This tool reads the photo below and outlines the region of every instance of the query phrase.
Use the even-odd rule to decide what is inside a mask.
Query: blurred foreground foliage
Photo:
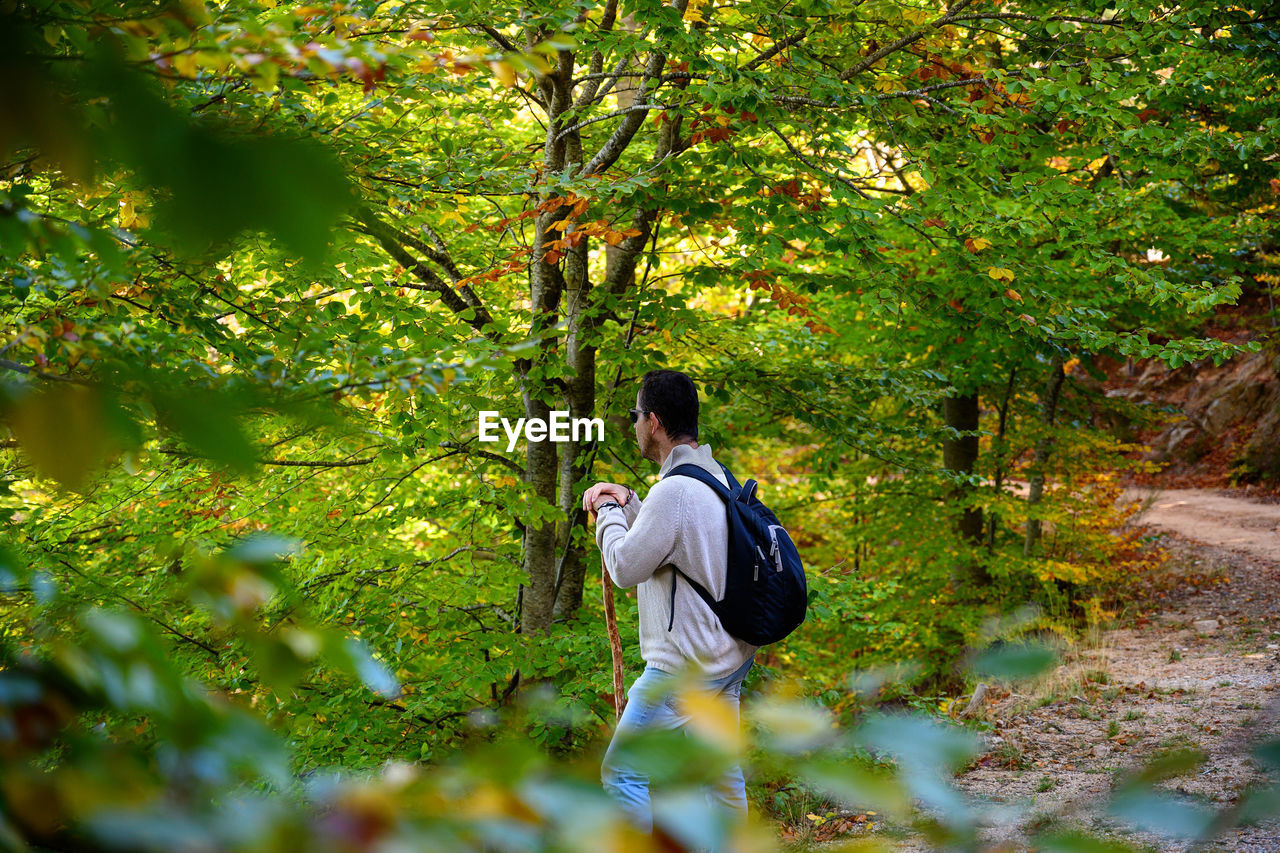
[[[756,680],[788,680],[817,701],[761,708],[778,737],[759,742],[760,767],[911,822],[940,843],[971,844],[981,812],[945,785],[946,770],[975,747],[965,735],[926,720],[867,716],[877,702],[919,690],[962,695],[970,678],[954,662],[991,639],[982,627],[1030,603],[1038,615],[999,640],[1097,622],[1134,574],[1161,557],[1128,531],[1114,502],[1135,431],[1152,413],[1104,393],[1101,368],[1120,359],[1159,358],[1174,367],[1219,361],[1258,345],[1199,334],[1216,309],[1275,284],[1275,24],[1250,8],[1134,3],[1070,14],[1030,1],[1011,12],[874,3],[612,4],[426,4],[46,0],[0,3],[0,367],[3,691],[5,842],[59,848],[359,849],[371,846],[560,849],[637,846],[601,795],[594,775],[548,759],[581,760],[612,721],[600,604],[588,592],[600,565],[572,505],[592,477],[645,486],[624,421],[638,375],[657,365],[687,369],[703,388],[705,440],[741,475],[756,477],[802,547],[813,588],[812,616],[801,633],[761,655]],[[477,412],[533,415],[555,406],[608,420],[601,445],[480,444]],[[656,771],[680,776],[714,766],[723,731],[685,752],[655,743]],[[662,818],[667,835],[691,847],[717,829],[679,795]],[[1139,776],[1118,808],[1167,816]],[[873,693],[849,688],[852,668],[896,673]],[[623,644],[636,649],[634,602],[621,598]],[[1198,815],[1176,827],[1194,837],[1229,823]],[[972,438],[972,465],[937,463]],[[1086,841],[1044,837],[1045,849],[1091,849]],[[967,399],[976,421],[958,426],[950,404]],[[636,103],[643,73],[660,103]],[[1040,478],[1040,502],[1019,487]]]
[[[282,851],[286,850],[619,851],[690,849],[774,850],[774,829],[756,821],[736,828],[717,823],[700,786],[717,778],[745,745],[731,714],[699,696],[694,682],[678,682],[676,698],[690,715],[688,732],[653,733],[629,745],[654,781],[655,833],[638,834],[599,786],[595,756],[556,762],[529,736],[532,725],[567,713],[551,691],[529,691],[518,709],[471,720],[469,744],[446,759],[428,764],[396,760],[363,774],[329,766],[298,773],[296,747],[275,732],[243,692],[212,690],[173,664],[157,626],[119,609],[83,607],[73,617],[84,639],[68,642],[44,620],[59,615],[57,588],[36,578],[5,553],[5,592],[36,584],[41,602],[31,637],[21,644],[9,639],[0,652],[0,843],[12,850]],[[941,849],[984,851],[980,826],[1025,822],[1036,849],[1066,853],[1137,850],[1120,841],[1097,838],[1031,813],[1031,803],[983,804],[966,797],[950,780],[982,751],[976,734],[928,715],[872,712],[847,729],[836,725],[829,710],[777,685],[747,702],[745,714],[755,735],[749,749],[760,772],[780,773],[848,808],[873,809],[890,828],[866,838],[866,849],[893,849],[893,838],[920,836]],[[263,638],[253,617],[276,596],[293,597],[276,569],[292,550],[289,542],[259,536],[228,552],[206,556],[189,581],[188,595],[220,630],[244,636],[258,665],[283,687],[293,683],[301,666],[316,665],[357,675],[367,687],[366,701],[399,702],[401,688],[362,643],[305,623],[280,637]],[[1280,785],[1248,791],[1231,807],[1219,811],[1175,798],[1158,783],[1194,768],[1203,756],[1181,752],[1164,756],[1120,781],[1108,808],[1118,827],[1129,826],[1203,844],[1227,829],[1280,815]],[[989,651],[973,664],[983,678],[1014,679],[1033,675],[1055,663],[1053,653],[1035,644],[1008,644]],[[1280,770],[1279,740],[1254,749],[1254,757]],[[878,687],[876,674],[866,673],[845,689],[869,697]]]

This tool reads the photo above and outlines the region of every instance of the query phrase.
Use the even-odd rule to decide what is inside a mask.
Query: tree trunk
[[[977,434],[979,423],[979,396],[975,394],[945,398],[943,402],[943,411],[946,425],[956,431],[973,434],[960,436],[948,435],[943,444],[943,464],[946,471],[967,477],[975,471],[979,453],[979,440]],[[959,518],[956,529],[961,538],[969,544],[981,544],[983,530],[982,509],[966,506]],[[983,585],[990,581],[985,569],[967,560],[955,570],[956,580],[964,585]],[[972,486],[962,485],[952,491],[950,498],[953,502],[964,502],[973,491]]]
[[[554,609],[557,554],[556,523],[550,520],[536,521],[531,517],[526,523],[524,542],[524,569],[528,577],[522,616],[523,633],[540,633],[550,628]],[[531,337],[538,338],[556,324],[564,281],[559,268],[546,262],[544,244],[548,241],[552,223],[562,216],[565,207],[539,214],[534,225],[534,256],[530,265]],[[546,375],[548,362],[557,357],[553,343],[540,347],[533,359],[523,359],[518,365],[526,419],[549,420],[550,402],[560,396],[554,384]],[[546,440],[526,443],[526,479],[538,499],[554,506],[558,503],[557,483],[558,463],[557,444]],[[542,89],[549,105],[550,127],[543,165],[548,173],[563,169],[567,148],[563,141],[555,141],[560,116],[567,107],[567,89],[563,82],[552,75],[543,78]]]
[[[571,419],[593,417],[596,405],[596,349],[589,341],[595,326],[586,309],[592,292],[587,267],[587,241],[583,240],[566,258],[564,315],[566,320],[565,360],[572,373],[566,378],[564,398]],[[586,518],[575,511],[582,505],[577,486],[587,473],[586,466],[591,444],[589,440],[574,440],[571,432],[570,441],[562,444],[559,465],[559,506],[564,515],[563,532],[558,538],[563,554],[558,566],[557,593],[554,605],[554,619],[566,618],[576,612],[582,602],[586,563],[586,548],[574,538]]]
[[[998,495],[1001,491],[1003,483],[1005,455],[1007,451],[1006,440],[1007,416],[1018,368],[1011,369],[1005,392],[999,411],[997,432],[993,444],[992,453],[995,465],[994,476],[994,490]],[[993,511],[988,515],[987,534],[987,548],[989,553],[994,552],[994,543],[998,520],[998,514]]]
[[[956,474],[971,475],[975,470],[979,452],[979,440],[977,434],[979,423],[979,402],[977,394],[946,398],[943,404],[945,423],[954,430],[973,434],[957,437],[948,436],[943,443],[943,463],[945,469]],[[959,521],[957,529],[963,538],[975,544],[981,542],[982,528],[982,513],[980,508],[966,508]],[[962,499],[972,491],[971,487],[960,486],[952,494],[953,499]]]
[[[558,232],[552,225],[568,217],[570,206],[541,213],[535,221],[530,279],[532,321],[530,335],[535,337],[552,328],[563,306],[568,332],[563,353],[549,347],[518,365],[527,418],[548,416],[547,401],[563,396],[572,417],[591,417],[595,406],[595,349],[589,342],[606,313],[598,303],[606,297],[617,297],[635,284],[635,265],[656,220],[657,208],[638,211],[631,226],[639,232],[606,251],[606,277],[596,288],[588,280],[587,240],[566,255],[565,272],[545,261],[545,244]],[[577,485],[585,474],[584,442],[568,443],[559,459],[556,443],[530,442],[526,477],[538,497],[557,506],[565,515],[563,522],[526,526],[524,565],[530,581],[524,597],[523,625],[526,633],[548,629],[554,617],[571,615],[581,604],[586,550],[573,544]],[[563,133],[573,106],[574,61],[570,51],[559,51],[556,69],[538,79],[548,118],[542,174],[601,174],[617,161],[645,120],[645,112],[633,111],[622,120],[607,143],[586,162],[577,131]],[[627,76],[618,99],[638,103],[666,65],[666,54],[655,50],[642,65],[643,77],[633,93]],[[663,123],[654,158],[655,168],[674,152],[681,124],[678,116]],[[550,357],[562,358],[570,373],[564,381],[546,379],[544,368]],[[530,46],[541,40],[541,32],[526,33]],[[675,8],[682,13],[688,0],[676,0]],[[557,550],[563,542],[564,561]]]
[[[1030,515],[1035,512],[1035,508],[1042,500],[1045,482],[1044,469],[1050,457],[1053,441],[1052,435],[1046,435],[1037,442],[1030,481],[1027,501]],[[1051,364],[1051,377],[1043,402],[1043,421],[1049,429],[1054,425],[1060,391],[1065,378],[1061,355],[1054,354]],[[1041,533],[1041,520],[1029,517],[1027,523],[1024,544],[1024,556],[1031,556]]]

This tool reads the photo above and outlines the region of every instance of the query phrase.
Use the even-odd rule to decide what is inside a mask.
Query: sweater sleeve
[[[630,490],[631,498],[624,507],[628,528],[634,525],[640,508],[642,506],[642,502],[637,492]]]
[[[629,523],[627,511],[611,507],[601,512],[597,518],[596,538],[606,567],[615,584],[622,588],[633,587],[646,580],[660,567],[668,563],[676,550],[685,491],[673,482],[664,486],[661,482],[651,489],[646,500],[636,511],[634,523]]]

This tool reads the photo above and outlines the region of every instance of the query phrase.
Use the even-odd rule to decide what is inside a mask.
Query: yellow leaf
[[[489,65],[498,81],[506,88],[511,88],[515,86],[517,81],[517,76],[514,68],[511,63],[504,61],[491,61]]]
[[[1010,270],[1006,268],[995,267],[987,268],[987,274],[992,278],[998,281],[1013,281],[1015,277],[1014,273]]]
[[[1006,297],[1015,301],[1020,302],[1023,300],[1020,294],[1012,289],[1008,289],[1004,292]]]
[[[177,73],[186,78],[194,78],[198,71],[198,64],[196,54],[187,52],[174,55],[171,60],[173,67]]]
[[[121,227],[127,229],[131,228],[136,220],[136,214],[132,200],[121,199],[120,204],[120,212],[119,219]]]
[[[991,242],[984,238],[970,238],[965,241],[966,248],[972,253],[977,253],[991,246]]]
[[[341,15],[332,19],[332,24],[336,32],[341,35],[345,35],[351,28],[353,24],[357,24],[362,21],[359,17],[352,15]]]
[[[254,67],[253,85],[256,90],[262,92],[272,92],[276,87],[280,70],[279,66],[271,62],[263,62]]]
[[[490,782],[484,782],[479,785],[459,804],[465,814],[475,817],[493,818],[504,817],[528,824],[538,824],[541,820],[537,813],[533,811],[513,792],[500,787]]]
[[[741,749],[742,737],[737,715],[729,702],[717,694],[698,687],[694,686],[682,691],[679,697],[679,706],[688,717],[690,730],[707,742],[729,752],[736,752]]]

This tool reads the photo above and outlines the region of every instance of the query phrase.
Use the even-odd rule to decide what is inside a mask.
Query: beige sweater
[[[689,477],[678,476],[658,481],[641,503],[637,495],[625,508],[606,508],[598,515],[596,537],[606,566],[614,582],[621,588],[637,586],[641,655],[646,664],[673,673],[690,664],[699,668],[712,680],[734,672],[756,651],[757,647],[729,636],[700,596],[681,578],[677,583],[673,629],[669,630],[673,565],[698,582],[718,600],[724,595],[728,540],[725,504],[710,487]],[[679,465],[695,463],[728,484],[708,445],[676,445],[660,468],[660,477]]]

